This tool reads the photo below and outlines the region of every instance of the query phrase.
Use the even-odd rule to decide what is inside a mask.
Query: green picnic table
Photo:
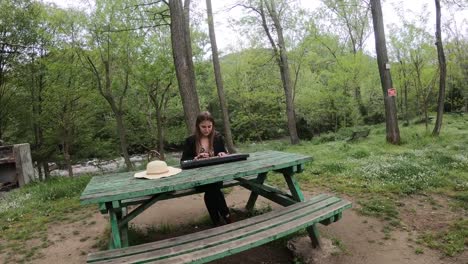
[[[329,224],[340,219],[342,210],[351,206],[349,202],[325,195],[315,197],[306,203],[294,174],[303,171],[304,164],[312,160],[311,156],[275,151],[252,152],[247,160],[185,170],[176,175],[155,180],[139,179],[133,177],[134,172],[111,174],[93,177],[81,195],[80,200],[82,204],[98,204],[101,212],[109,215],[111,230],[110,251],[91,253],[88,257],[88,263],[135,263],[154,262],[158,259],[163,259],[169,263],[202,263],[266,243],[302,228],[308,228],[313,244],[319,247],[318,232],[314,223]],[[286,211],[279,211],[270,216],[266,214],[263,218],[244,220],[192,236],[170,239],[166,242],[157,241],[158,245],[150,244],[129,247],[127,234],[129,222],[158,201],[194,194],[199,192],[194,188],[215,182],[223,182],[224,187],[240,185],[252,191],[246,206],[249,210],[253,208],[259,195],[287,207]],[[289,189],[289,193],[263,183],[270,171],[281,172]],[[220,247],[221,253],[212,250],[208,250],[206,244]],[[265,230],[264,238],[256,233]],[[278,229],[278,233],[269,231],[274,228]],[[181,259],[169,261],[173,256]],[[126,210],[132,204],[133,211]],[[222,243],[232,243],[231,247]],[[204,256],[191,256],[194,254],[201,254]],[[283,223],[289,224],[280,228]],[[299,223],[293,225],[293,220]],[[180,252],[174,250],[180,247]]]

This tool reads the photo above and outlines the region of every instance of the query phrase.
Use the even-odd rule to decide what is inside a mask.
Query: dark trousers
[[[215,183],[197,187],[198,190],[205,192],[204,197],[205,204],[210,216],[212,221],[215,226],[221,224],[220,217],[226,218],[229,214],[229,209],[227,205],[225,200],[224,195],[221,190],[222,182],[217,182],[219,183]]]

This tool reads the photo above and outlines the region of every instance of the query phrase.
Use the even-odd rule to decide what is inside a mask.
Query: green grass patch
[[[32,183],[8,193],[0,200],[0,239],[6,241],[5,249],[10,249],[14,251],[14,255],[24,255],[23,257],[28,260],[35,256],[36,249],[25,252],[19,250],[15,250],[16,243],[11,243],[17,241],[21,244],[32,239],[38,239],[41,241],[47,241],[47,230],[50,224],[55,222],[70,221],[79,221],[81,217],[68,217],[75,215],[82,215],[82,212],[90,208],[79,205],[79,196],[82,191],[90,180],[89,176],[71,178],[63,177],[52,178],[46,181]]]
[[[454,256],[463,252],[466,246],[468,246],[468,219],[461,219],[452,224],[447,230],[441,231],[431,232],[427,232],[420,236],[418,241],[433,249],[439,249],[443,251],[446,255],[450,256]]]
[[[361,201],[357,202],[362,206],[358,210],[359,213],[366,216],[371,216],[386,220],[392,220],[399,219],[399,213],[397,209],[396,205],[393,199],[382,197],[375,197],[368,200]]]

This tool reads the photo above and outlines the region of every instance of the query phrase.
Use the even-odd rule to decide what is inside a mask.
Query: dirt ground
[[[466,249],[462,255],[452,258],[443,256],[440,252],[416,244],[417,232],[429,227],[440,227],[450,220],[450,216],[457,217],[448,207],[447,202],[441,197],[428,201],[423,197],[417,197],[402,202],[404,203],[401,215],[404,226],[392,232],[389,239],[384,237],[383,229],[386,223],[374,218],[359,215],[355,210],[347,210],[340,221],[328,226],[319,226],[324,244],[323,249],[319,251],[310,249],[310,241],[306,238],[296,238],[288,244],[288,248],[295,248],[297,252],[304,252],[302,259],[310,263],[351,264],[391,264],[396,263],[419,264],[468,264],[468,253]],[[86,262],[87,253],[97,251],[96,242],[104,237],[108,220],[96,210],[95,214],[78,222],[50,227],[48,233],[48,238],[50,246],[41,250],[42,257],[34,260],[29,263],[43,264],[82,263]],[[150,227],[188,225],[194,221],[207,215],[203,200],[203,195],[199,194],[157,203],[133,220],[133,224],[144,229]],[[291,251],[286,247],[268,244],[212,263],[225,264],[238,263],[294,263],[294,257]],[[242,188],[236,187],[226,197],[230,207],[238,209],[245,207],[249,192]],[[268,203],[273,209],[278,206],[270,203],[266,200],[260,198],[257,203],[257,207],[265,207]],[[331,246],[331,241],[339,241],[339,246]],[[418,255],[415,248],[421,248]],[[305,197],[314,195],[307,192]],[[434,203],[438,208],[435,212]],[[0,260],[5,259],[0,254]]]

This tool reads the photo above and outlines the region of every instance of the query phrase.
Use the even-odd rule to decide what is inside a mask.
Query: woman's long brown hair
[[[208,135],[209,141],[209,149],[204,151],[207,151],[212,157],[214,154],[214,150],[213,146],[214,142],[215,132],[214,126],[215,126],[214,118],[212,117],[211,113],[207,111],[203,111],[197,116],[196,123],[195,135],[196,143],[196,153],[199,154],[201,149],[201,143],[200,141],[203,135],[202,134],[199,127],[200,123],[204,121],[210,121],[212,124],[212,130],[210,134]]]

